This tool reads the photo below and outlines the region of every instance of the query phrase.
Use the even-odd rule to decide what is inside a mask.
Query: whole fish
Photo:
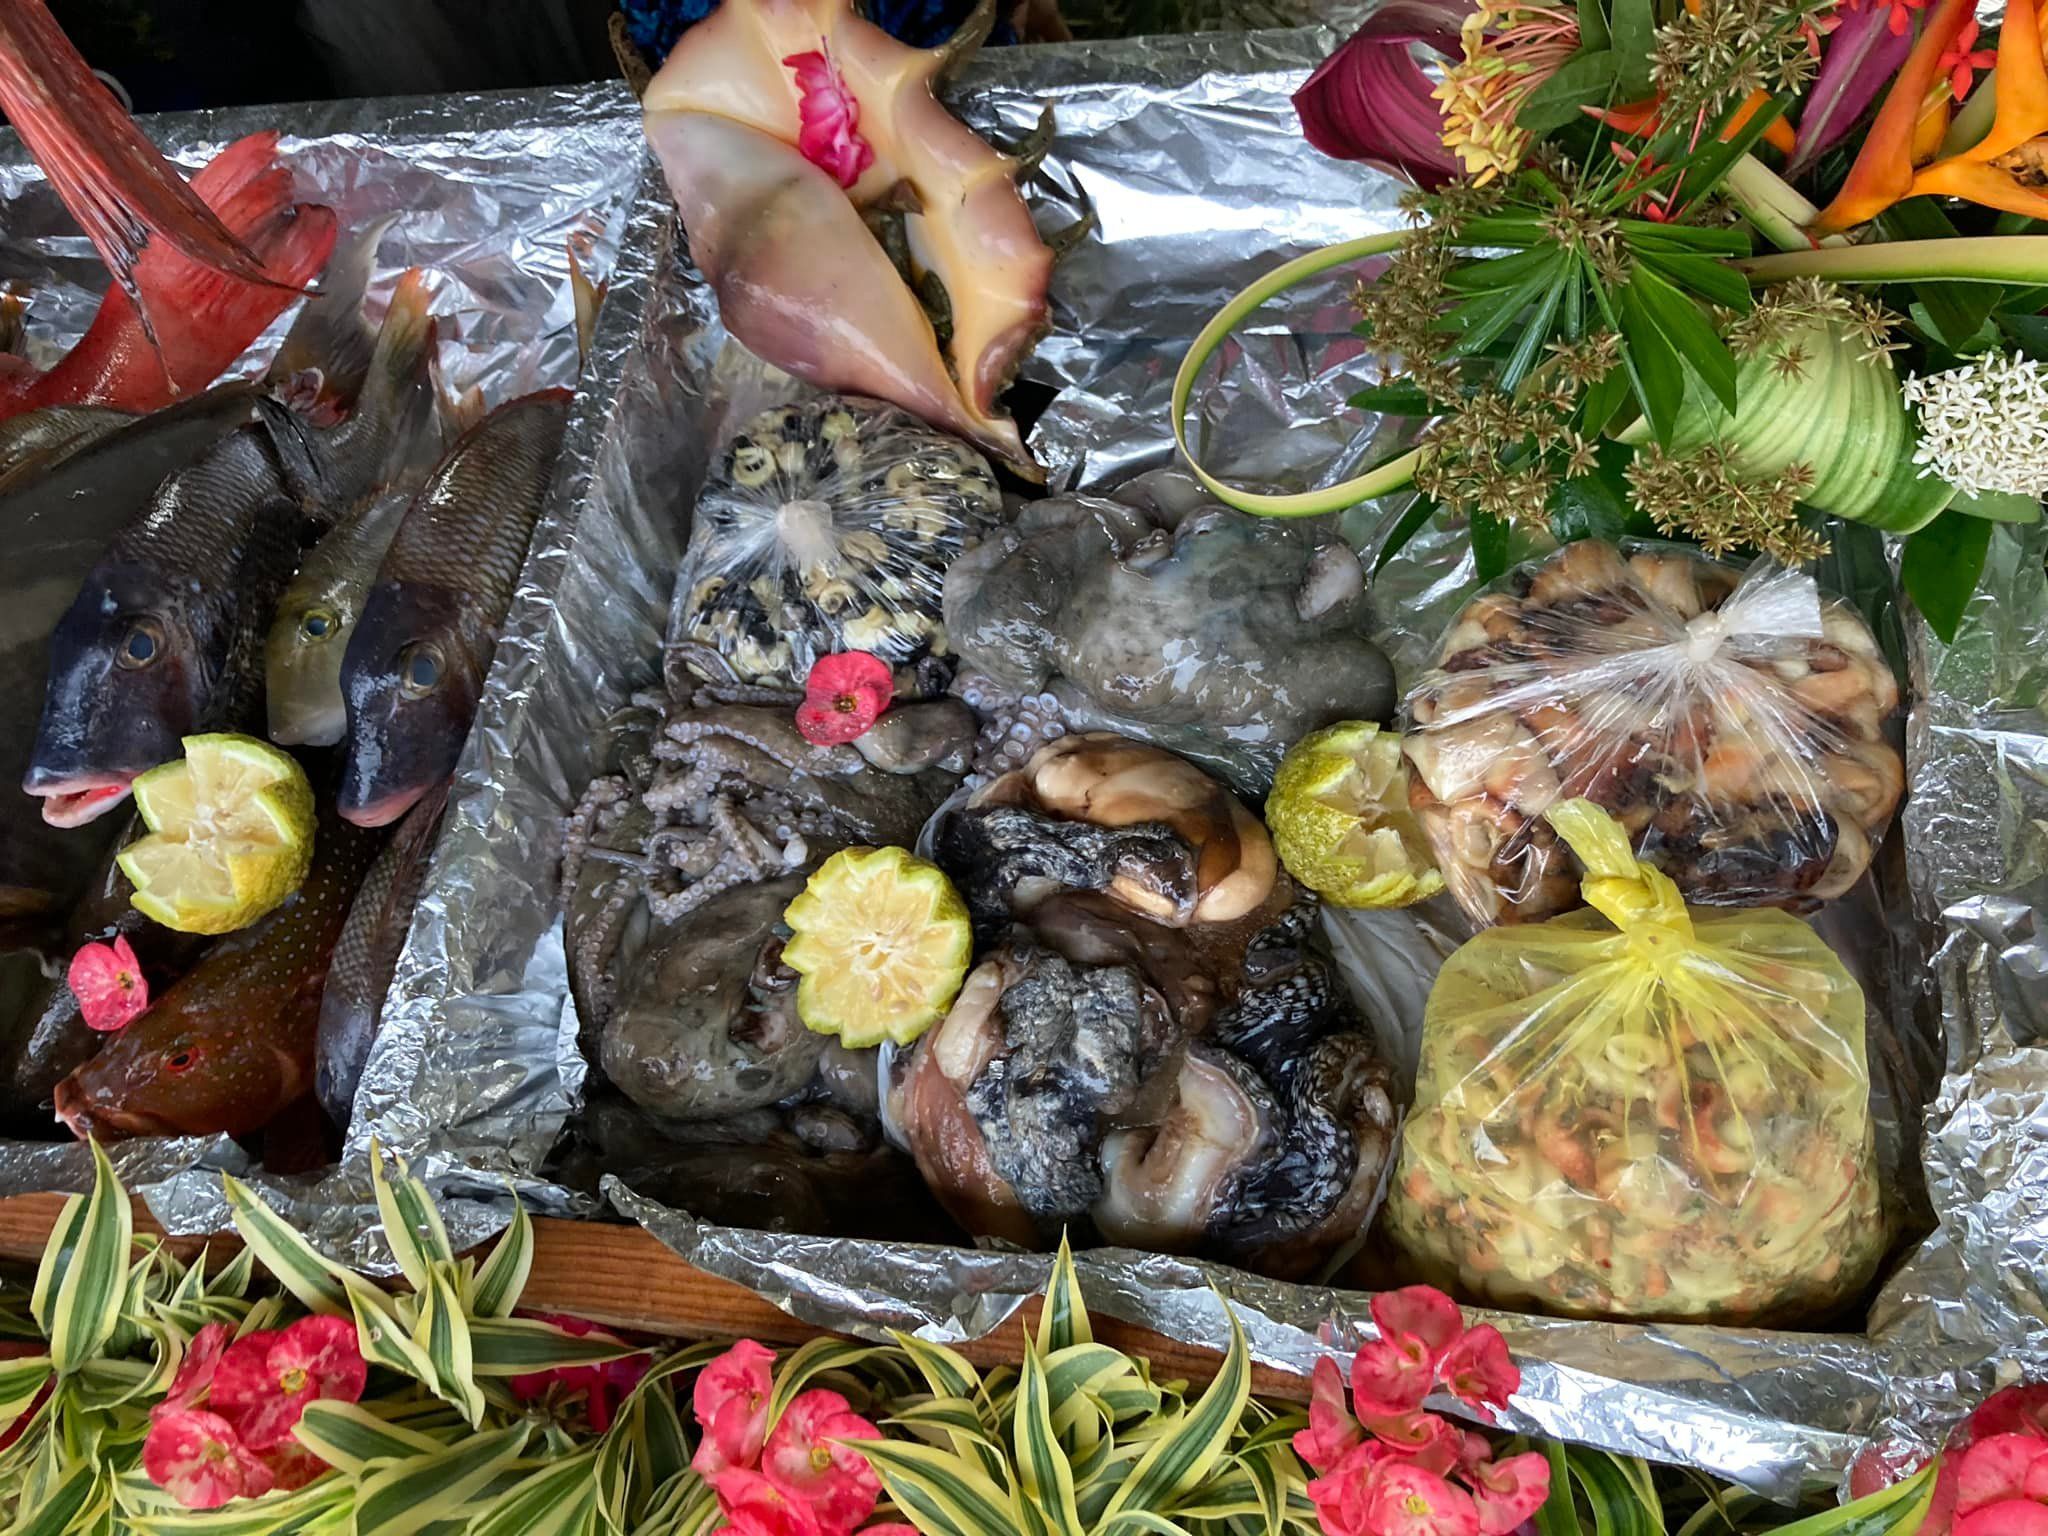
[[[52,1092],[59,1081],[94,1056],[105,1036],[88,1028],[66,978],[61,974],[44,978],[17,1016],[0,1016],[0,1121],[19,1132],[50,1125]],[[84,895],[72,909],[55,952],[66,958],[87,942],[127,937],[146,976],[159,991],[191,968],[211,940],[162,927],[135,911],[129,901],[134,889],[115,861],[118,848],[140,833],[138,817],[110,817],[107,826],[125,830],[106,851]]]
[[[124,797],[137,774],[177,756],[182,736],[239,725],[254,705],[262,683],[263,646],[278,598],[297,565],[309,531],[325,531],[339,510],[364,496],[383,469],[390,436],[431,405],[425,360],[434,339],[424,283],[417,271],[402,281],[385,322],[365,391],[347,420],[331,430],[317,430],[274,401],[258,400],[256,424],[228,436],[167,479],[89,573],[50,639],[50,669],[24,789],[43,798],[45,821],[71,827],[100,815]]]
[[[333,1124],[345,1130],[350,1120],[356,1088],[380,1027],[382,1007],[423,885],[446,799],[445,787],[427,793],[399,824],[362,883],[337,946],[319,1012],[314,1081],[316,1096]]]
[[[27,483],[100,438],[122,429],[135,419],[134,413],[103,405],[49,406],[0,421],[0,493]]]
[[[341,418],[362,389],[374,348],[375,334],[363,309],[379,244],[401,215],[391,214],[365,223],[344,236],[329,258],[319,292],[308,299],[283,339],[265,377],[275,395],[319,425],[329,425]]]
[[[217,940],[189,972],[128,1027],[108,1036],[99,1053],[58,1084],[52,1097],[56,1114],[76,1135],[106,1141],[141,1135],[251,1135],[310,1089],[322,989],[353,898],[382,840],[325,815],[317,828],[313,866],[303,886],[281,906],[254,924]]]
[[[391,823],[452,772],[468,734],[495,644],[544,501],[566,422],[570,392],[556,388],[506,402],[459,439],[408,510],[378,572],[343,658],[342,685],[349,720],[339,813],[361,826]]]
[[[0,529],[4,529],[8,556],[0,566],[0,888],[13,892],[17,902],[41,891],[61,913],[79,893],[104,849],[104,836],[86,837],[44,823],[38,802],[12,791],[28,771],[49,665],[49,636],[89,572],[122,529],[141,513],[164,478],[255,417],[257,392],[245,384],[219,388],[132,422],[72,452],[53,468],[0,496]]]
[[[308,555],[279,602],[266,647],[266,702],[270,738],[281,744],[334,745],[346,731],[346,712],[341,689],[342,660],[368,589],[410,503],[411,494],[402,488],[379,493],[353,516],[344,518]]]

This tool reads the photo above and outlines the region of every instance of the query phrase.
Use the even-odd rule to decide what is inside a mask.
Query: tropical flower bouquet
[[[1230,331],[1262,303],[1313,275],[1376,256],[1379,267],[1354,293],[1360,326],[1388,370],[1354,405],[1427,420],[1412,451],[1325,491],[1269,495],[1206,478],[1214,492],[1249,512],[1309,515],[1411,487],[1420,493],[1389,541],[1394,549],[1433,515],[1468,526],[1483,579],[1506,566],[1512,524],[1547,526],[1568,537],[1656,533],[1695,542],[1715,556],[1753,552],[1802,563],[1866,529],[1904,537],[1903,585],[1938,631],[1951,634],[1998,521],[2034,521],[2048,487],[2048,315],[2048,85],[2040,6],[2016,0],[1995,28],[1978,21],[1974,0],[1585,0],[1576,4],[1387,0],[1294,98],[1312,144],[1407,177],[1414,229],[1357,240],[1289,263],[1236,297],[1200,335],[1176,382],[1177,431],[1199,371]]]

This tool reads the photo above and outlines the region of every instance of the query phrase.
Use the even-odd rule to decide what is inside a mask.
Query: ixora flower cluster
[[[853,1411],[844,1395],[824,1388],[798,1393],[771,1423],[775,1352],[752,1340],[741,1340],[703,1368],[694,1385],[693,1406],[703,1436],[690,1464],[712,1488],[730,1529],[742,1536],[849,1536],[872,1514],[881,1492],[881,1481],[852,1442],[882,1440],[878,1427]],[[915,1528],[898,1522],[865,1526],[864,1536],[916,1536]]]
[[[1423,1407],[1432,1390],[1448,1391],[1484,1421],[1520,1387],[1520,1375],[1498,1330],[1489,1325],[1467,1328],[1457,1305],[1433,1287],[1415,1286],[1375,1296],[1370,1311],[1381,1338],[1362,1344],[1353,1359],[1348,1408],[1341,1372],[1328,1358],[1317,1363],[1307,1426],[1292,1439],[1295,1450],[1319,1476],[1306,1487],[1326,1536],[1503,1536],[1531,1518],[1549,1496],[1552,1470],[1544,1453],[1530,1452],[1495,1460],[1490,1441]]]
[[[165,1399],[153,1408],[142,1461],[149,1478],[190,1509],[217,1509],[235,1498],[303,1487],[328,1470],[325,1463],[293,1439],[293,1431],[309,1403],[318,1400],[358,1401],[368,1375],[353,1320],[328,1316],[308,1316],[283,1329],[256,1331],[235,1340],[227,1323],[211,1323],[194,1336]]]

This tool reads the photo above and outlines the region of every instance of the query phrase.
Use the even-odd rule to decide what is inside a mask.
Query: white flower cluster
[[[1993,354],[1960,368],[1904,381],[1903,396],[1918,412],[1921,438],[1914,460],[1964,492],[2001,491],[2036,497],[2048,496],[2048,368],[2031,359]]]

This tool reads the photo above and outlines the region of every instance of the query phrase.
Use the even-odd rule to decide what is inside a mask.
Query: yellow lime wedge
[[[801,976],[797,994],[798,1016],[814,1032],[838,1036],[847,1047],[867,1047],[887,1039],[906,1045],[943,1017],[961,986],[971,958],[972,936],[966,904],[941,870],[897,847],[845,849],[827,859],[785,911],[784,920],[794,933],[781,958]]]
[[[1293,877],[1337,905],[1358,908],[1399,907],[1425,899],[1443,889],[1443,878],[1433,864],[1424,834],[1408,806],[1408,778],[1399,735],[1370,722],[1343,722],[1306,736],[1282,759],[1264,817],[1282,863]]]

